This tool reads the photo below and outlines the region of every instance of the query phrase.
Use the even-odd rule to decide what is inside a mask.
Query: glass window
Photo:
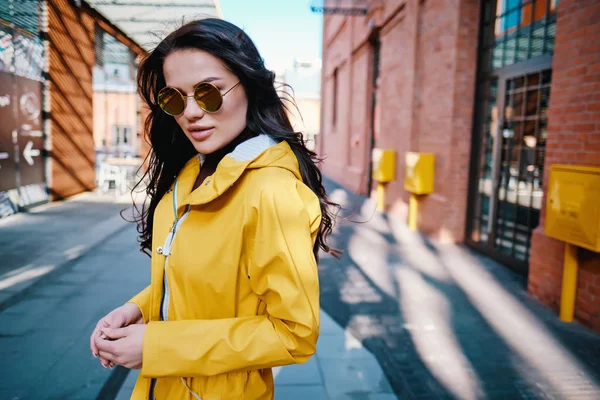
[[[547,130],[547,114],[551,85],[551,71],[545,62],[535,73],[503,68],[553,52],[556,27],[556,12],[557,0],[484,0],[483,5],[478,75],[477,101],[475,105],[474,156],[478,162],[473,164],[470,204],[473,208],[469,225],[469,236],[471,240],[497,252],[527,263],[529,259],[531,232],[538,225],[543,196],[543,176]]]
[[[483,52],[491,47],[492,53],[491,64],[492,70],[501,68],[522,61],[553,52],[556,23],[556,12],[557,0],[496,0],[496,11],[494,19],[484,19],[483,25],[484,38],[482,44]],[[488,8],[493,5],[494,0],[487,0]],[[493,38],[489,37],[492,31],[489,26],[493,26]]]
[[[11,68],[13,64],[14,50],[13,36],[9,29],[0,25],[0,71],[10,72]]]
[[[15,25],[15,26],[32,34],[37,35],[40,29],[40,19],[39,0],[12,0],[12,21]]]
[[[32,79],[41,80],[44,66],[43,45],[41,41],[38,37],[33,37],[27,36],[19,32],[16,32],[13,40],[14,46],[14,60],[15,74]]]
[[[5,21],[3,22],[9,23],[12,21],[11,12],[11,1],[7,0],[0,0],[0,20]]]

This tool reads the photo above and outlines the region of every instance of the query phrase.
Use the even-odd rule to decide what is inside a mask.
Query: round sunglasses
[[[222,94],[219,89],[212,84],[207,82],[201,82],[194,86],[194,95],[183,95],[178,89],[167,86],[160,90],[158,94],[158,101],[159,105],[164,112],[172,116],[178,116],[184,112],[186,105],[186,101],[188,97],[192,97],[203,110],[209,113],[217,112],[221,107],[223,103],[223,97],[242,82],[239,82]]]

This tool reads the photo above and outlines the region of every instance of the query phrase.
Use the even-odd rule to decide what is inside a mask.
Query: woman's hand
[[[139,324],[143,323],[142,314],[138,306],[132,303],[128,303],[115,309],[99,320],[90,338],[90,348],[92,353],[95,357],[99,357],[99,350],[95,343],[95,339],[100,337],[102,329],[109,328],[120,328],[135,324]],[[105,359],[100,356],[100,362],[104,367],[115,366],[109,360]]]
[[[146,325],[144,324],[137,324],[115,329],[107,328],[101,329],[101,335],[97,337],[95,341],[101,357],[114,363],[130,369],[140,369],[142,365],[142,351],[143,341]]]

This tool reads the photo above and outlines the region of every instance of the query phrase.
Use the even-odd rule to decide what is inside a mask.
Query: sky
[[[294,58],[313,61],[321,57],[322,29],[322,14],[313,13],[310,9],[311,0],[219,0],[224,19],[235,24],[244,30],[251,37],[265,61],[268,68],[277,70],[290,65]]]

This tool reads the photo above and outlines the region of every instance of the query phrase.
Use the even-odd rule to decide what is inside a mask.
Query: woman
[[[307,361],[315,351],[319,328],[319,292],[316,260],[319,249],[335,254],[325,241],[332,228],[332,218],[314,153],[305,148],[301,134],[294,132],[274,86],[274,74],[267,70],[254,44],[242,30],[224,20],[206,19],[186,24],[163,40],[141,64],[138,76],[139,90],[151,112],[146,122],[152,148],[148,176],[149,206],[143,210],[138,226],[142,250],[151,254],[151,285],[100,320],[91,337],[91,349],[105,367],[114,364],[141,370],[132,399],[271,399],[274,395],[272,367]]]

